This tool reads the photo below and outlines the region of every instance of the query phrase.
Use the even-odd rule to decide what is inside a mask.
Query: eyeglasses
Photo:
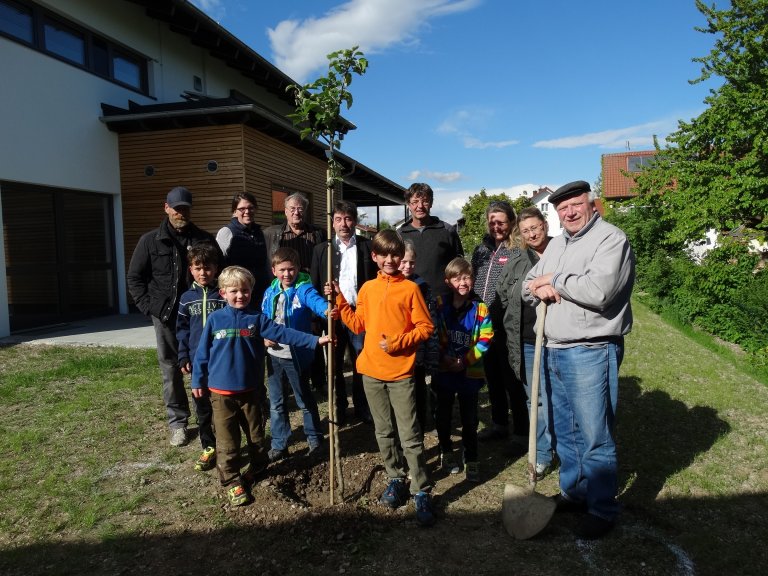
[[[249,212],[255,212],[257,207],[253,206],[249,206],[247,207],[239,207],[235,210],[241,214],[243,214]]]
[[[424,199],[414,199],[409,202],[409,205],[415,207],[420,205],[424,207],[427,207],[431,205],[431,201]]]
[[[299,206],[300,207],[287,207],[286,210],[290,213],[302,213],[306,210],[304,208]]]
[[[522,229],[520,230],[521,234],[525,235],[534,234],[542,230],[543,230],[544,226],[543,224],[541,225],[536,225],[529,227],[531,228]]]

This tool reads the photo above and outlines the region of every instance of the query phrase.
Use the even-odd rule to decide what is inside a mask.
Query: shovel
[[[530,486],[523,488],[509,484],[505,485],[502,507],[502,521],[507,532],[518,540],[525,540],[533,537],[546,527],[554,513],[556,504],[552,498],[535,492],[536,482],[536,438],[541,365],[541,356],[547,303],[541,302],[537,309],[538,320],[537,322],[530,404],[530,419],[527,474]]]

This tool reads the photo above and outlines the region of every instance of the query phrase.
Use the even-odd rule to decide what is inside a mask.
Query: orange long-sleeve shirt
[[[393,381],[404,379],[413,375],[416,349],[419,343],[428,340],[434,329],[430,315],[420,290],[416,284],[400,275],[390,276],[379,271],[375,279],[365,282],[359,291],[356,309],[352,309],[341,294],[336,297],[342,321],[355,333],[365,332],[364,344],[356,364],[358,372],[380,380]],[[385,335],[387,339],[389,351],[385,352],[378,344]]]

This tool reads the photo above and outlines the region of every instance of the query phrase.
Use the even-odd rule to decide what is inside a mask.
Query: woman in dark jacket
[[[488,307],[493,325],[498,327],[484,360],[491,410],[492,423],[479,433],[478,438],[482,441],[507,439],[509,432],[509,412],[511,407],[514,439],[519,446],[515,446],[517,453],[523,452],[528,432],[528,413],[525,393],[520,379],[516,377],[509,364],[504,331],[500,329],[503,324],[503,311],[496,299],[496,284],[504,266],[513,255],[519,253],[521,242],[517,228],[515,212],[509,203],[502,201],[490,202],[486,212],[488,231],[481,244],[475,250],[472,256],[472,266],[475,273],[474,290]]]
[[[550,240],[547,221],[537,207],[529,207],[521,210],[518,219],[518,228],[524,243],[523,250],[512,256],[504,267],[497,283],[497,300],[503,310],[503,331],[500,325],[495,327],[495,332],[505,331],[509,356],[509,363],[517,377],[523,381],[530,409],[530,389],[533,378],[533,366],[535,347],[535,334],[536,312],[535,308],[524,304],[521,299],[522,286],[527,273],[537,262]],[[538,408],[537,431],[536,477],[539,481],[557,468],[559,463],[555,450],[552,435],[551,411],[549,407],[550,390],[546,387],[546,379],[542,377]]]
[[[261,228],[255,221],[257,206],[256,198],[248,192],[240,192],[235,194],[232,200],[232,218],[228,225],[220,229],[216,236],[216,240],[224,256],[224,266],[237,265],[242,266],[250,271],[256,279],[252,297],[252,302],[260,302],[266,288],[272,280],[271,267],[268,261],[266,245],[264,234]]]

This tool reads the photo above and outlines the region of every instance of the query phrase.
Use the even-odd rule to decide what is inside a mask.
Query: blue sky
[[[512,197],[545,185],[553,188],[578,178],[593,182],[599,177],[601,154],[651,148],[653,134],[662,139],[676,128],[678,119],[690,120],[704,110],[704,99],[713,84],[688,84],[699,76],[700,66],[691,59],[707,55],[715,39],[693,29],[706,23],[693,0],[580,0],[284,0],[280,2],[254,2],[250,0],[192,0],[216,21],[298,82],[310,82],[327,71],[326,53],[358,44],[370,62],[367,73],[353,81],[354,106],[343,115],[359,127],[343,141],[342,151],[404,187],[415,181],[429,182],[437,194],[433,214],[454,223],[466,198],[484,187],[491,193],[506,191]],[[393,221],[402,213],[384,213]]]

